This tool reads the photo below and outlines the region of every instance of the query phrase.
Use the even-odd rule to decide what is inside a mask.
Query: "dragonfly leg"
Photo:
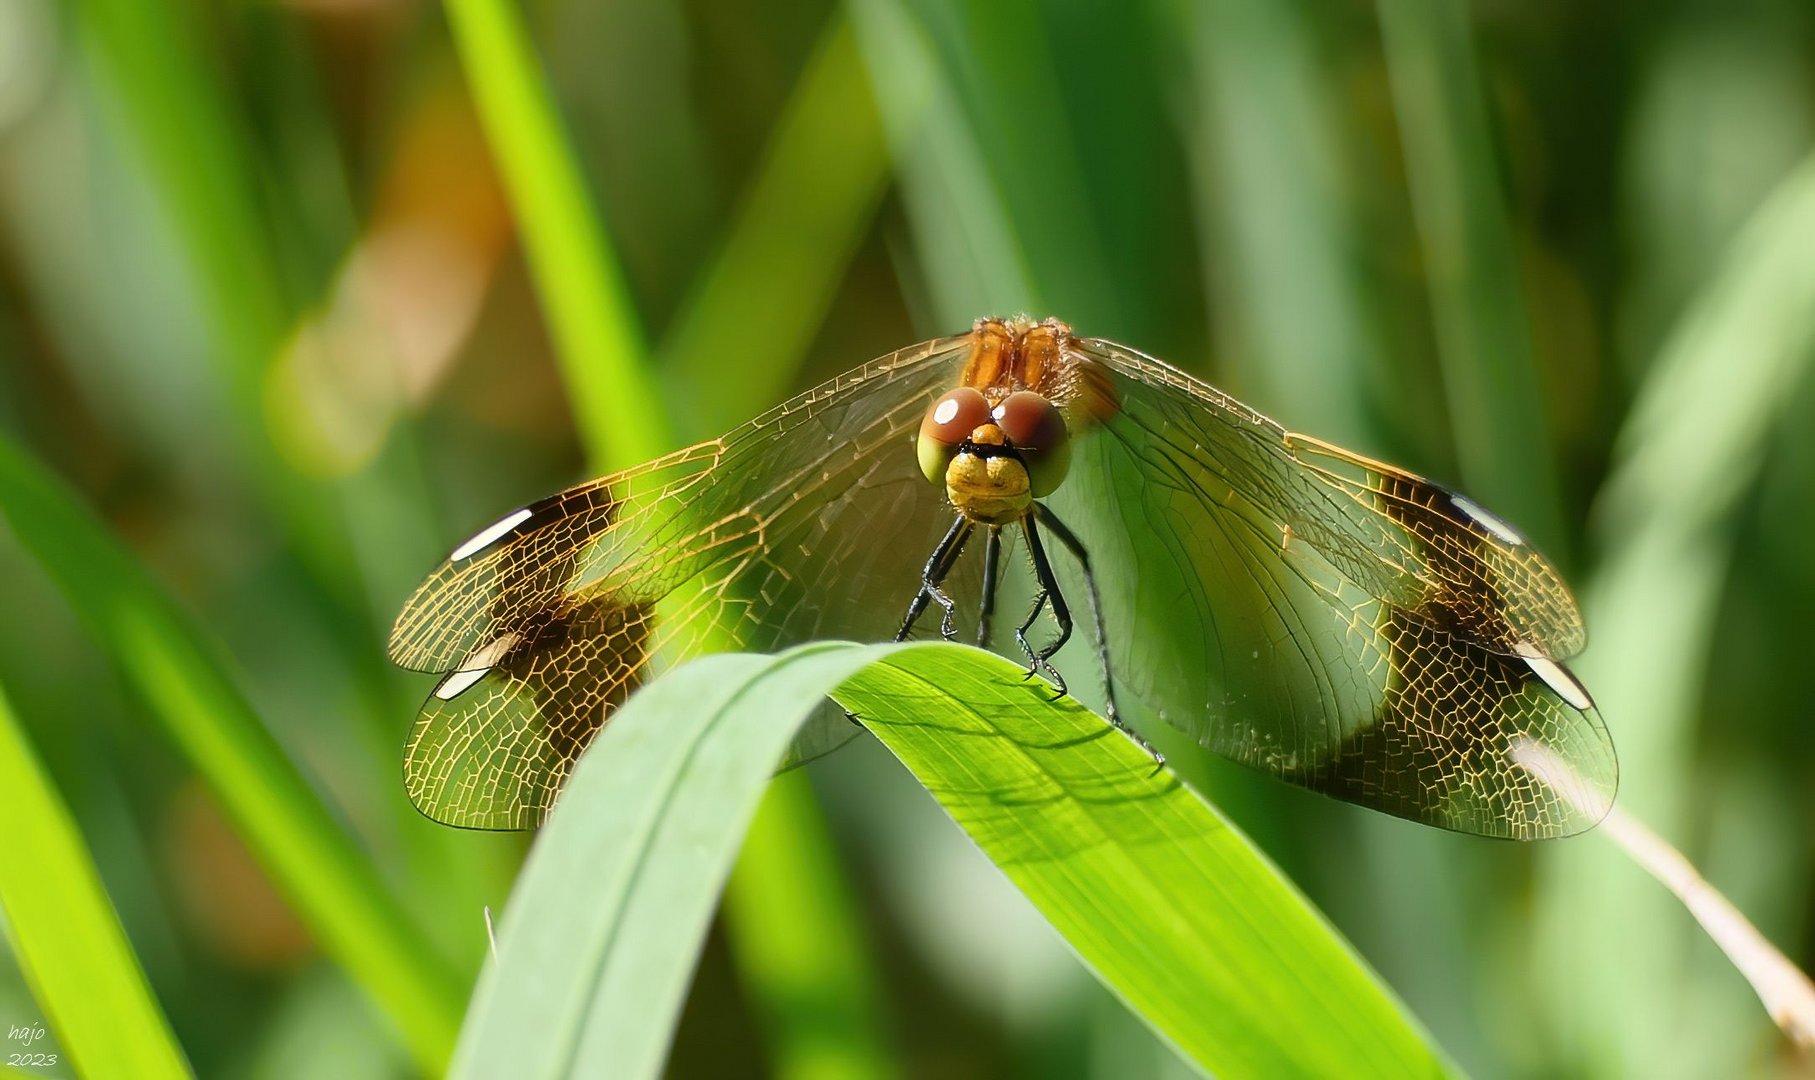
[[[955,641],[957,634],[955,618],[956,612],[956,603],[942,589],[935,587],[931,590],[934,599],[938,601],[943,608],[943,612],[940,622],[940,632],[943,639],[947,641]]]
[[[1127,733],[1154,757],[1156,765],[1164,765],[1164,756],[1125,724],[1120,717],[1115,695],[1115,686],[1099,588],[1086,548],[1071,530],[1046,506],[1036,503],[1033,512],[1047,528],[1079,563],[1084,578],[1095,631],[1098,660],[1105,687],[1107,717],[1113,725]]]
[[[920,589],[911,604],[894,640],[904,641],[930,602],[937,600],[944,610],[940,631],[947,640],[955,637],[955,602],[941,589],[941,584],[954,566],[973,527],[972,521],[960,514],[951,528],[937,546],[923,569]]]
[[[1031,665],[1027,674],[1029,678],[1038,671],[1039,659],[1036,651],[1027,640],[1026,635],[1046,606],[1048,598],[1048,592],[1042,587],[1036,594],[1030,612],[1016,630],[1015,637]]]
[[[1015,637],[1029,663],[1029,668],[1024,674],[1024,679],[1030,679],[1039,674],[1044,674],[1054,685],[1057,692],[1055,698],[1064,696],[1067,691],[1063,676],[1048,662],[1048,658],[1042,654],[1044,650],[1036,650],[1027,639],[1026,634],[1048,605],[1051,595],[1048,589],[1042,587],[1037,593],[1029,614],[1016,630]]]
[[[1055,639],[1039,650],[1038,655],[1042,661],[1050,659],[1068,642],[1074,627],[1070,609],[1052,571],[1050,562],[1038,537],[1038,532],[1032,518],[1026,520],[1027,533],[1037,575],[1043,590],[1047,593],[1052,613],[1059,627],[1059,633]]]
[[[1060,697],[1066,693],[1066,683],[1049,659],[1058,652],[1070,637],[1073,625],[1069,608],[1058,585],[1043,547],[1034,519],[1031,515],[1021,519],[1040,590],[1034,610],[1023,625],[1019,641],[1034,662],[1028,676],[1042,671],[1054,684]],[[1037,617],[1042,604],[1048,605],[1060,629],[1056,639],[1036,651],[1029,648],[1024,634]]]
[[[977,644],[986,649],[989,645],[991,625],[999,579],[1001,548],[999,526],[990,526],[986,541],[984,575],[978,627]]]

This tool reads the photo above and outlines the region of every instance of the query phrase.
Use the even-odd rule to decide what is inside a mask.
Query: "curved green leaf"
[[[77,827],[0,692],[0,820],[5,822],[7,850],[0,862],[0,910],[35,997],[50,1018],[60,1048],[90,1076],[183,1077],[191,1074],[105,891]]]
[[[716,655],[689,665],[644,688],[612,721],[579,766],[519,882],[502,925],[500,961],[484,975],[455,1060],[458,1076],[654,1075],[659,1071],[718,891],[769,774],[794,732],[828,692],[861,717],[1058,929],[1096,975],[1186,1058],[1219,1075],[1440,1076],[1448,1068],[1414,1021],[1294,888],[1205,801],[1073,700],[1057,701],[1007,660],[967,647],[938,644],[860,646],[821,642],[776,656]]]
[[[655,1076],[659,1071],[707,925],[744,833],[777,760],[822,695],[867,659],[854,647],[830,644],[803,647],[778,657],[720,653],[695,661],[642,689],[609,723],[576,768],[520,876],[499,928],[499,959],[482,975],[456,1054],[453,1076]]]

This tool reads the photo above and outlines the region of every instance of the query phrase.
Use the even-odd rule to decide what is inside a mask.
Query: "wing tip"
[[[1618,761],[1608,741],[1607,776],[1589,776],[1573,766],[1554,750],[1527,737],[1514,741],[1507,754],[1513,764],[1531,774],[1544,789],[1572,812],[1569,825],[1556,831],[1542,834],[1542,838],[1563,838],[1589,832],[1602,823],[1612,811],[1617,798],[1619,783]]]

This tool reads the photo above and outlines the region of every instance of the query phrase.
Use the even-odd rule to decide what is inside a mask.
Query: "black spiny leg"
[[[970,520],[960,515],[937,546],[924,567],[920,589],[911,603],[894,640],[898,642],[905,640],[931,600],[937,600],[945,610],[941,625],[942,636],[952,640],[956,633],[954,618],[955,604],[940,586],[951,571],[973,527]],[[861,727],[861,720],[855,714],[846,712],[848,721]],[[995,536],[992,528],[991,549],[993,553]]]
[[[1113,725],[1127,733],[1154,757],[1157,765],[1164,763],[1164,757],[1121,720],[1115,697],[1115,687],[1099,589],[1087,551],[1073,532],[1046,506],[1036,503],[1034,513],[1053,535],[1078,561],[1084,578],[1095,631],[1098,660],[1105,686],[1107,717]]]
[[[985,562],[977,641],[978,647],[989,648],[991,624],[999,580],[1001,547],[999,526],[990,526],[986,541]]]
[[[1015,637],[1031,665],[1027,674],[1029,678],[1039,670],[1040,661],[1036,651],[1026,639],[1026,634],[1046,606],[1048,598],[1048,591],[1042,587],[1036,594],[1032,607],[1027,617],[1016,630]]]
[[[904,641],[930,601],[936,600],[944,610],[941,625],[942,636],[950,641],[956,637],[955,614],[955,603],[940,587],[954,566],[974,525],[969,519],[960,515],[930,557],[923,571],[921,587],[911,604],[895,639]]]
[[[1056,580],[1040,539],[1034,515],[1029,513],[1022,521],[1040,592],[1028,617],[1017,632],[1017,641],[1030,658],[1029,677],[1043,672],[1054,685],[1059,697],[1067,693],[1066,682],[1049,660],[1070,638],[1073,627],[1070,611]],[[1037,650],[1032,649],[1026,639],[1026,632],[1037,618],[1042,607],[1049,605],[1060,630],[1055,640]]]

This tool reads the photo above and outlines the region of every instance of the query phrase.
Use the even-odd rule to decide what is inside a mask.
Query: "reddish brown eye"
[[[967,386],[953,390],[941,396],[929,410],[922,424],[921,435],[936,442],[955,447],[972,433],[975,428],[990,422],[990,411],[982,392]]]
[[[995,410],[994,417],[1012,445],[1023,452],[1044,450],[1058,446],[1066,437],[1066,429],[1062,415],[1046,398],[1034,392],[1023,390],[1009,395]]]
[[[1044,397],[1032,391],[1018,391],[1004,400],[994,411],[995,420],[1028,467],[1034,497],[1043,497],[1055,490],[1066,474],[1070,455],[1069,433],[1062,413]]]
[[[971,386],[956,388],[941,396],[928,411],[923,421],[917,441],[918,458],[924,474],[934,484],[943,483],[946,468],[960,443],[978,427],[991,422],[990,410],[983,394]]]

